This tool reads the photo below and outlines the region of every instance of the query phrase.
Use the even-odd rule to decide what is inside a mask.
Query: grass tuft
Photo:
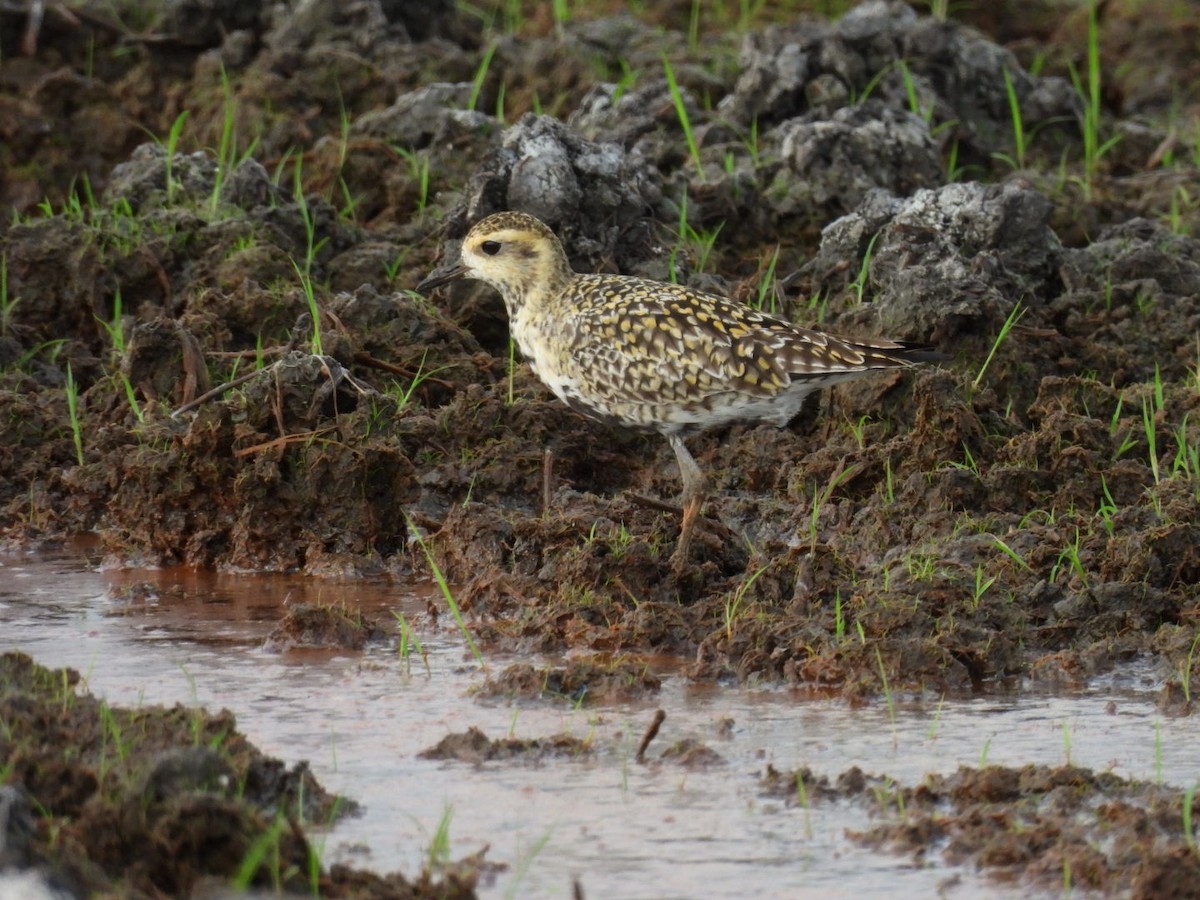
[[[667,79],[669,92],[688,147],[689,154],[697,171],[698,178],[702,182],[706,181],[699,148],[682,93],[667,55],[664,52],[661,56],[664,73]]]
[[[456,622],[458,627],[474,658],[486,671],[487,667],[480,651],[463,618],[460,607],[455,599],[451,590],[426,541],[412,520],[406,515],[406,520],[410,533],[420,547],[430,567],[431,573]]]
[[[78,387],[73,375],[71,366],[68,362],[66,372],[66,380],[65,389],[70,423],[76,455],[77,462],[81,467],[84,463],[84,457],[82,437],[82,427],[79,413],[78,400],[79,396]]]
[[[978,389],[982,381],[984,375],[998,350],[1013,328],[1028,309],[1018,301],[1015,305],[1003,324],[984,361],[972,384],[972,390]]]

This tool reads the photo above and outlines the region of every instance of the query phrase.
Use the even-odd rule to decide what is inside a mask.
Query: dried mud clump
[[[846,320],[879,321],[888,332],[912,339],[924,338],[955,343],[976,358],[986,355],[990,341],[1022,296],[1028,304],[1054,294],[1062,249],[1048,222],[1052,203],[1042,194],[1011,182],[996,185],[952,184],[918,192],[903,199],[878,191],[851,213],[834,221],[823,231],[820,252],[805,268],[818,276],[814,285],[827,290],[846,284],[854,274],[837,265],[839,260],[862,260],[874,298],[869,310],[849,311]]]
[[[660,762],[668,763],[680,766],[686,769],[708,769],[725,765],[725,759],[716,751],[694,738],[685,738],[666,747],[656,759]]]
[[[336,607],[305,603],[290,606],[283,618],[272,630],[264,642],[264,649],[270,652],[284,652],[295,649],[362,650],[368,642],[380,638],[383,632],[376,623],[359,613]]]
[[[579,757],[593,752],[590,744],[579,738],[564,734],[543,738],[522,739],[512,738],[491,739],[478,729],[473,727],[462,733],[449,734],[434,746],[419,753],[420,758],[434,760],[466,762],[478,765],[485,762],[522,760],[532,762],[554,756]]]
[[[649,671],[647,666],[634,660],[616,659],[607,662],[597,659],[571,660],[563,667],[538,668],[526,663],[514,663],[496,676],[489,676],[480,689],[480,696],[514,698],[560,698],[572,704],[627,702],[656,694],[661,686],[661,680]]]

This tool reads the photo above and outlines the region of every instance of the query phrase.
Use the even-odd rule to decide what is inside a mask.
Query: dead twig
[[[323,436],[337,429],[331,426],[326,428],[305,432],[289,434],[264,442],[235,450],[232,456],[239,458],[251,455],[293,443],[303,443]]]
[[[635,759],[638,763],[644,763],[646,751],[650,743],[654,740],[658,733],[661,725],[666,717],[665,711],[660,708],[655,711],[654,718],[643,736],[638,748]]]
[[[421,374],[419,370],[415,372],[409,368],[375,358],[363,351],[355,351],[353,358],[355,363],[366,366],[414,380]],[[449,390],[453,390],[455,385],[442,379],[436,378],[431,374],[421,376],[423,382],[431,382],[439,385]]]
[[[226,392],[248,381],[257,375],[262,370],[255,370],[237,377],[230,381],[215,387],[189,402],[179,407],[170,414],[172,418],[177,418],[181,415]]]
[[[652,509],[677,515],[682,515],[683,510],[680,506],[633,492],[626,492],[626,497],[631,501],[638,505]]]

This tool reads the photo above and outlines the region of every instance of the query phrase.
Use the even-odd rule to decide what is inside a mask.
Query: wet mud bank
[[[6,892],[19,889],[8,877],[17,870],[37,874],[47,889],[64,891],[63,896],[187,897],[225,884],[328,897],[473,897],[478,872],[470,867],[434,876],[427,872],[411,881],[398,874],[381,876],[340,865],[326,867],[306,829],[329,826],[358,809],[356,801],[326,793],[303,763],[290,767],[262,754],[240,733],[232,715],[181,706],[113,707],[78,688],[80,674],[70,669],[48,670],[21,653],[6,653],[0,657],[0,756],[7,779],[0,792],[3,827],[0,859]]]
[[[111,563],[299,573],[325,578],[444,576],[481,652],[570,652],[595,658],[544,672],[517,665],[487,686],[499,696],[655,691],[639,659],[681,655],[696,683],[780,683],[861,702],[894,692],[982,692],[997,684],[1074,687],[1125,662],[1149,660],[1160,678],[1163,714],[1192,712],[1200,573],[1200,139],[1195,52],[1187,28],[1168,29],[1173,3],[1021,4],[944,19],[899,2],[874,0],[824,18],[765,5],[692,17],[676,3],[637,19],[617,3],[556,18],[533,4],[238,4],[80,4],[75,16],[0,10],[0,534],[7,547],[44,547],[77,533],[96,533]],[[678,280],[840,334],[931,342],[950,361],[834,388],[783,429],[745,423],[698,436],[689,445],[714,486],[682,574],[667,564],[679,531],[678,472],[666,442],[583,419],[556,401],[511,351],[503,308],[492,291],[465,283],[425,298],[412,290],[485,214],[512,208],[536,214],[561,236],[575,268]],[[299,613],[277,635],[285,648],[324,639]]]
[[[1001,766],[963,767],[949,776],[932,775],[913,787],[853,767],[834,779],[813,776],[811,771],[780,772],[769,768],[761,780],[765,791],[798,807],[843,800],[868,804],[878,817],[878,825],[849,834],[852,840],[867,846],[909,856],[920,866],[935,848],[951,865],[968,865],[985,870],[998,881],[1044,890],[1087,890],[1099,895],[1144,898],[1196,896],[1200,865],[1188,826],[1195,812],[1193,795],[1157,785],[1132,781],[1107,773],[1069,765],[1054,767],[1029,765],[1019,769]],[[1096,835],[1108,832],[1110,840],[1097,842]]]

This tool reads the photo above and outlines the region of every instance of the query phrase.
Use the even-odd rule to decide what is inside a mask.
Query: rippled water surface
[[[1200,769],[1200,750],[1189,721],[1164,718],[1154,708],[1155,673],[1133,669],[1069,695],[899,702],[893,716],[884,703],[853,710],[843,702],[806,700],[787,690],[692,686],[664,663],[663,690],[652,702],[580,708],[547,704],[514,706],[472,699],[483,674],[444,615],[436,627],[425,614],[427,591],[422,587],[154,571],[101,572],[80,553],[46,557],[0,556],[0,648],[28,651],[41,665],[75,667],[94,693],[117,705],[196,703],[233,710],[243,731],[265,752],[291,763],[306,759],[323,785],[363,803],[363,815],[344,820],[325,835],[325,860],[413,874],[448,808],[452,857],[461,857],[488,846],[487,860],[508,865],[482,891],[488,897],[568,897],[575,878],[591,898],[886,896],[1017,896],[1029,892],[988,882],[974,873],[913,860],[858,848],[844,831],[869,825],[867,814],[851,804],[800,809],[760,795],[757,777],[769,763],[782,770],[804,765],[832,778],[852,765],[911,784],[927,773],[987,761],[1009,765],[1072,762],[1125,775],[1188,784]],[[286,601],[337,602],[384,619],[399,610],[413,623],[428,655],[428,671],[418,658],[408,668],[391,645],[359,653],[267,652],[261,646]],[[416,755],[446,735],[475,726],[492,736],[541,737],[562,732],[593,739],[598,752],[587,758],[472,765],[422,760]],[[683,737],[698,739],[725,758],[724,765],[697,771],[659,762],[640,766],[633,758],[639,738],[658,707],[668,715],[650,756]],[[497,672],[514,659],[492,657],[486,663]]]

